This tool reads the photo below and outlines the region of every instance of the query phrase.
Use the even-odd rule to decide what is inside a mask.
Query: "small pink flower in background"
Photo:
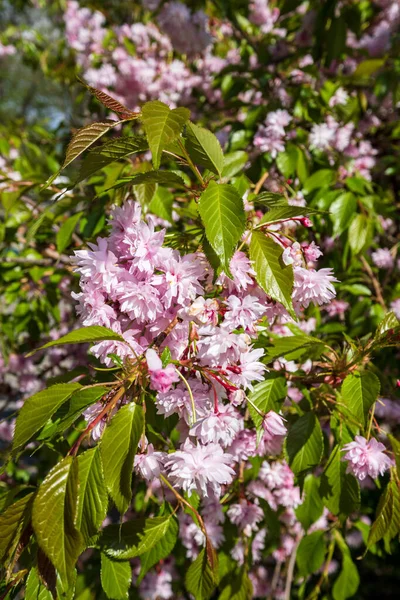
[[[179,381],[179,377],[175,368],[171,363],[164,368],[163,369],[161,360],[157,353],[152,349],[148,349],[146,352],[146,358],[148,369],[149,370],[151,387],[156,391],[163,393],[168,392],[174,382]]]
[[[264,416],[262,424],[264,430],[272,436],[282,436],[287,434],[287,430],[284,424],[284,419],[278,414],[274,411],[271,410]]]
[[[323,255],[323,254],[319,247],[312,240],[311,244],[307,245],[303,248],[303,251],[307,261],[314,262],[321,256]]]
[[[232,504],[228,510],[227,514],[232,523],[237,525],[247,537],[251,536],[251,533],[258,530],[258,524],[263,518],[264,514],[262,509],[258,506],[244,499],[237,504]]]
[[[349,307],[349,303],[343,300],[334,300],[323,308],[328,313],[329,317],[339,316],[339,318],[344,319],[345,313]]]
[[[134,464],[135,469],[142,477],[148,481],[150,481],[159,476],[162,470],[164,461],[167,456],[167,454],[163,452],[154,451],[154,447],[152,443],[148,444],[146,453],[142,454],[136,454]]]
[[[374,263],[378,268],[385,269],[392,269],[394,265],[394,259],[389,249],[387,248],[380,248],[373,252],[371,256]]]
[[[320,305],[328,303],[334,298],[336,294],[333,283],[338,281],[333,275],[332,269],[328,268],[324,268],[317,271],[312,269],[308,270],[301,267],[294,267],[294,287],[292,296],[293,300],[296,304],[306,308],[312,303],[316,305]]]
[[[221,492],[221,486],[232,482],[233,477],[235,473],[230,465],[233,461],[233,457],[230,454],[224,453],[222,447],[218,444],[212,443],[205,445],[194,445],[188,438],[181,449],[169,455],[167,460],[165,466],[169,471],[169,476],[174,485],[180,487],[187,492],[196,491],[202,496],[214,495],[219,496]]]
[[[368,441],[363,436],[356,436],[354,441],[343,446],[342,451],[347,452],[343,458],[349,461],[347,469],[347,472],[351,473],[361,481],[362,481],[369,475],[372,479],[376,479],[380,473],[381,476],[395,463],[383,452],[386,450],[385,446],[374,438]]]

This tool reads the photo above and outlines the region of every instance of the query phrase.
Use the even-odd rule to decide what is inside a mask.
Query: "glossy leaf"
[[[224,167],[224,156],[219,142],[216,136],[210,131],[204,128],[189,122],[186,127],[187,136],[186,145],[186,149],[195,164],[206,168],[220,176]]]
[[[168,536],[171,530],[173,535],[177,530],[177,526],[175,518],[170,515],[167,516],[142,518],[129,521],[119,526],[112,525],[105,528],[100,540],[100,544],[103,550],[110,558],[122,560],[130,559],[148,552],[158,545],[165,536]]]
[[[171,517],[167,528],[161,538],[156,542],[154,546],[142,554],[140,556],[141,568],[137,581],[138,585],[148,570],[160,561],[168,557],[172,553],[178,537],[178,531],[179,529],[177,520],[173,517]]]
[[[26,582],[25,595],[25,600],[53,600],[53,597],[51,593],[40,580],[38,572],[37,567],[32,567],[30,571]]]
[[[259,231],[254,231],[251,236],[250,249],[250,257],[253,262],[257,280],[259,284],[270,297],[280,303],[294,316],[294,313],[291,296],[293,287],[293,268],[284,264],[282,260],[283,249],[276,243]]]
[[[320,494],[326,507],[335,515],[341,514],[346,516],[357,510],[360,502],[360,492],[358,482],[353,475],[346,473],[347,466],[346,461],[342,461],[342,454],[339,446],[336,446],[332,452],[321,478]]]
[[[109,340],[113,340],[125,342],[124,338],[119,334],[105,327],[96,325],[85,327],[74,330],[58,339],[47,343],[39,348],[29,353],[27,356],[30,356],[40,350],[51,347],[61,345],[84,343],[91,343]]]
[[[228,184],[221,184],[211,181],[206,190],[202,193],[199,203],[199,212],[203,223],[205,227],[205,233],[210,244],[216,253],[221,263],[223,269],[226,273],[230,273],[229,263],[236,246],[244,231],[246,220],[244,209],[243,201],[235,188]]]
[[[253,404],[264,414],[272,410],[278,413],[287,394],[286,380],[282,377],[272,377],[274,378],[267,379],[255,385],[253,390],[248,396],[249,400],[248,405],[248,409],[253,420],[257,428],[261,428],[263,417],[254,409]]]
[[[74,392],[81,388],[80,384],[76,383],[60,384],[52,386],[33,395],[25,401],[17,417],[13,442],[13,449],[15,450],[28,442],[32,436],[40,430],[62,404],[68,400]]]
[[[18,500],[4,511],[0,516],[0,562],[3,563],[14,551],[19,542],[20,538],[30,519],[34,494],[31,493]]]
[[[132,495],[131,485],[134,460],[140,438],[143,432],[144,420],[142,407],[134,403],[130,403],[120,408],[104,431],[100,446],[104,472],[104,476],[107,489],[117,508],[121,514],[125,513],[130,504]]]
[[[341,394],[343,402],[358,421],[365,426],[368,420],[368,414],[370,409],[377,399],[380,391],[380,382],[376,375],[371,372],[365,371],[360,372],[355,372],[348,375],[343,382],[341,390]]]
[[[75,525],[76,519],[78,487],[78,462],[69,455],[55,466],[49,473],[39,488],[33,504],[32,519],[33,528],[39,545],[58,571],[62,580],[68,583],[71,579],[76,561],[83,548],[83,540]]]
[[[172,110],[165,104],[157,100],[148,102],[142,107],[142,119],[146,134],[152,154],[154,168],[159,169],[163,149],[177,138],[181,132],[190,115],[190,111],[185,108],[176,108]]]
[[[210,566],[204,549],[203,549],[193,563],[189,567],[186,573],[185,580],[185,586],[189,593],[192,594],[195,600],[209,600],[213,593],[218,582]]]
[[[114,600],[123,600],[128,597],[128,594],[132,578],[132,569],[130,563],[127,561],[114,561],[102,553],[101,556],[101,568],[100,572],[102,588],[108,598]]]
[[[108,504],[107,492],[104,481],[103,468],[98,447],[86,451],[78,456],[78,477],[79,481],[78,502],[76,521],[76,527],[82,534],[86,541],[96,534],[106,515]]]
[[[323,438],[320,423],[313,412],[309,412],[298,418],[294,424],[289,429],[285,444],[285,450],[288,457],[289,464],[294,473],[298,474],[314,466],[318,465],[321,459],[323,450]]]
[[[303,537],[298,547],[296,555],[296,561],[299,569],[300,575],[305,576],[315,573],[320,569],[324,562],[326,547],[324,536],[324,531],[320,530],[311,533]]]

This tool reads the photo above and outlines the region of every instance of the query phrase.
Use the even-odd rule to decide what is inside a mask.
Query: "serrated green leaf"
[[[40,430],[62,404],[70,398],[74,392],[81,388],[80,384],[76,383],[60,384],[52,386],[33,395],[25,401],[17,417],[13,442],[13,448],[14,450],[25,444],[36,432]]]
[[[253,597],[253,589],[251,581],[248,576],[247,572],[242,568],[238,573],[231,575],[228,585],[223,588],[219,597],[218,600],[251,600]]]
[[[358,571],[351,558],[350,550],[340,534],[336,530],[335,535],[343,557],[342,564],[342,569],[333,586],[332,593],[334,600],[346,600],[354,595],[358,588],[360,581]]]
[[[76,519],[76,527],[80,531],[87,542],[97,533],[100,526],[106,516],[108,504],[107,492],[104,481],[103,469],[99,449],[96,447],[87,451],[78,456],[78,476],[79,480],[78,503]]]
[[[71,140],[67,148],[65,160],[61,168],[62,171],[65,168],[96,141],[113,127],[120,123],[118,122],[113,122],[98,122],[92,123],[76,131]]]
[[[207,238],[210,244],[216,253],[225,272],[229,274],[229,263],[235,249],[237,243],[240,239],[245,229],[246,219],[244,208],[243,201],[237,191],[232,185],[226,184],[218,184],[214,181],[211,181],[206,190],[202,193],[199,203],[199,212],[204,225]]]
[[[289,464],[294,473],[298,474],[319,464],[323,451],[323,438],[320,423],[313,412],[308,412],[296,420],[296,422],[289,428],[287,437],[285,441],[285,448]]]
[[[25,600],[53,600],[53,597],[51,593],[40,580],[38,572],[37,567],[32,567],[30,571],[26,582],[25,595]]]
[[[349,228],[348,237],[349,244],[351,249],[354,254],[358,254],[364,250],[369,244],[372,239],[373,231],[372,221],[371,218],[363,214],[357,214],[352,220]]]
[[[119,334],[103,326],[94,325],[77,329],[56,340],[49,342],[26,355],[29,357],[40,350],[51,347],[61,345],[84,343],[89,343],[110,340],[125,342],[124,338]]]
[[[370,409],[377,399],[380,391],[380,382],[377,376],[370,372],[366,371],[350,373],[344,380],[341,389],[341,394],[343,402],[355,417],[359,423],[365,426],[368,419],[368,414]]]
[[[114,561],[109,558],[105,554],[101,553],[101,572],[100,570],[102,588],[108,598],[112,600],[123,600],[128,597],[128,594],[132,578],[132,569],[130,563],[127,561]]]
[[[27,525],[30,519],[32,509],[32,505],[34,497],[34,493],[32,492],[17,501],[6,509],[0,516],[0,562],[3,563],[7,556],[11,555],[15,549],[23,532]]]
[[[82,414],[85,409],[93,404],[100,399],[103,395],[109,391],[109,388],[97,387],[82,389],[72,394],[69,400],[64,404],[61,407],[53,417],[58,417],[57,426],[54,433],[61,433],[71,426],[78,417]]]
[[[154,184],[158,183],[167,187],[180,188],[186,188],[183,179],[175,173],[166,171],[149,171],[135,176],[119,179],[113,187],[114,190],[129,184],[129,185],[135,186],[145,184]]]
[[[83,213],[80,212],[73,215],[66,220],[61,226],[59,230],[56,235],[56,240],[57,252],[62,253],[69,244],[76,226],[80,219]]]
[[[298,547],[296,555],[296,560],[300,575],[305,576],[315,573],[320,569],[324,561],[326,546],[324,539],[324,531],[318,530],[303,537]]]
[[[295,511],[298,519],[306,531],[310,528],[309,527],[319,519],[323,512],[323,502],[320,496],[319,490],[320,486],[320,482],[318,478],[311,474],[306,476],[303,487],[303,499],[302,503]]]
[[[285,203],[277,204],[270,209],[262,218],[260,223],[265,224],[269,224],[278,222],[284,220],[291,219],[297,217],[305,216],[315,211],[302,207],[288,205]]]
[[[371,527],[368,538],[367,545],[368,549],[384,537],[389,541],[394,537],[399,535],[400,531],[400,495],[399,486],[393,474],[392,477],[380,499],[375,520]]]
[[[148,552],[158,545],[163,538],[167,535],[169,531],[176,532],[177,524],[172,522],[176,519],[170,515],[169,516],[142,518],[124,523],[121,526],[111,525],[105,528],[99,542],[102,549],[110,558],[121,560],[125,560],[130,559]]]
[[[172,553],[178,537],[178,531],[179,529],[177,520],[174,518],[169,518],[169,526],[163,535],[151,549],[140,555],[141,568],[138,576],[137,583],[138,585],[149,570],[151,568],[161,560],[165,559]]]
[[[172,142],[177,139],[190,116],[190,111],[185,108],[176,108],[172,110],[165,104],[157,100],[148,102],[142,107],[142,119],[151,152],[152,152],[153,164],[155,169],[159,168],[163,149]]]
[[[205,550],[203,549],[193,563],[189,567],[186,573],[185,580],[185,586],[189,593],[193,595],[196,600],[209,600],[211,597],[218,583],[208,562]]]
[[[336,182],[337,175],[335,171],[330,169],[322,169],[315,172],[309,177],[308,177],[304,183],[303,190],[303,194],[308,194],[316,189],[331,186]]]
[[[341,235],[349,226],[357,207],[357,200],[355,196],[352,192],[345,192],[337,197],[331,205],[329,210],[331,219],[333,224],[333,233],[337,236]]]
[[[221,177],[222,171],[224,167],[224,156],[219,142],[216,136],[210,131],[204,128],[189,122],[186,127],[187,136],[186,145],[186,149],[194,163],[208,169]]]
[[[266,352],[267,364],[280,357],[285,356],[290,360],[294,358],[294,356],[301,356],[305,351],[313,349],[322,353],[325,344],[319,339],[304,335],[302,336],[296,335],[278,338],[272,341],[272,347],[267,347]]]
[[[293,268],[289,265],[285,265],[282,260],[283,249],[277,244],[260,232],[254,231],[252,234],[250,246],[250,257],[254,264],[254,268],[256,272],[256,278],[259,284],[270,297],[283,305],[293,317],[295,315],[291,298],[293,287]]]
[[[39,545],[58,571],[62,580],[68,584],[71,580],[75,564],[79,555],[83,548],[83,538],[75,526],[78,488],[78,463],[73,457],[67,456],[52,469],[40,486],[33,503],[32,524]]]
[[[236,151],[225,154],[224,159],[224,166],[221,175],[222,179],[228,179],[233,177],[243,170],[248,160],[248,153],[241,150]]]
[[[174,197],[172,193],[168,190],[162,187],[158,187],[150,203],[148,208],[149,212],[154,214],[159,217],[171,223],[173,222],[172,212],[173,208]]]
[[[320,494],[326,507],[335,515],[342,515],[346,516],[357,510],[360,503],[360,491],[358,482],[353,475],[346,473],[347,466],[346,462],[341,460],[342,458],[339,445],[333,449],[321,478]]]
[[[118,410],[106,428],[100,444],[106,487],[117,508],[121,514],[125,513],[130,504],[132,495],[131,485],[134,460],[140,438],[143,432],[144,420],[142,407],[132,402]]]
[[[258,430],[262,425],[263,417],[256,411],[252,405],[254,405],[264,414],[272,410],[278,413],[287,394],[287,387],[285,377],[275,377],[273,378],[267,379],[255,385],[253,390],[248,396],[249,400],[248,407],[250,415]]]

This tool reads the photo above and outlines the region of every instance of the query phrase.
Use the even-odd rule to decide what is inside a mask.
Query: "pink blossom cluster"
[[[361,481],[362,481],[368,476],[375,480],[379,475],[383,475],[387,469],[394,465],[394,461],[383,453],[386,449],[384,445],[372,437],[369,441],[362,436],[356,435],[354,441],[345,445],[342,450],[346,452],[343,459],[348,461],[347,472],[351,473]]]
[[[76,269],[80,276],[81,293],[72,295],[78,302],[78,311],[84,325],[103,325],[122,335],[126,342],[108,341],[99,343],[92,347],[92,353],[110,367],[113,363],[113,353],[128,364],[141,356],[147,372],[150,388],[155,391],[157,412],[167,417],[178,414],[182,443],[180,449],[168,456],[149,445],[145,456],[139,456],[136,468],[146,479],[151,480],[164,471],[177,487],[189,493],[195,491],[203,497],[219,496],[235,476],[235,465],[245,457],[280,453],[286,430],[283,418],[272,410],[263,417],[263,435],[257,444],[255,429],[247,429],[244,414],[246,393],[255,383],[263,380],[266,368],[262,361],[264,351],[253,346],[263,318],[272,322],[280,314],[291,320],[283,307],[270,299],[256,283],[251,262],[242,250],[235,253],[230,264],[233,280],[221,274],[214,287],[212,270],[202,252],[184,255],[163,245],[165,230],[156,228],[152,215],[142,218],[140,204],[128,200],[122,207],[113,208],[110,237],[98,239],[96,244],[89,244],[89,249],[75,252]],[[315,244],[303,246],[304,256],[302,266],[295,265],[295,283],[293,299],[298,310],[309,305],[328,303],[334,295],[333,278],[330,269],[307,269],[310,260],[313,266],[321,253]],[[159,335],[173,324],[160,348],[153,345]],[[96,404],[85,413],[88,420],[100,412],[101,406]],[[171,359],[164,365],[160,357],[164,348],[169,348]],[[98,438],[104,424],[100,424],[93,434]]]
[[[111,30],[116,43],[104,47],[103,42],[108,31],[103,13],[79,7],[77,0],[68,0],[65,16],[66,36],[68,44],[75,50],[78,64],[82,67],[84,80],[96,88],[109,92],[132,109],[136,108],[146,100],[158,99],[172,106],[192,103],[197,90],[202,90],[211,102],[218,100],[220,93],[212,88],[212,76],[226,65],[239,60],[238,52],[230,53],[224,58],[214,56],[211,52],[213,37],[209,29],[208,19],[203,11],[192,12],[186,5],[178,1],[166,2],[156,16],[159,27],[153,22],[138,22],[131,25],[113,26]],[[174,51],[179,55],[185,55],[193,61],[193,69],[191,63],[175,55]],[[131,52],[130,47],[136,50]]]

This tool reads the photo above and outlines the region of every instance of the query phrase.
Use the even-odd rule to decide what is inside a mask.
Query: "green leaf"
[[[296,560],[300,576],[306,576],[315,573],[320,569],[323,564],[325,555],[326,547],[324,539],[324,531],[318,530],[303,537],[298,547],[296,555]]]
[[[336,181],[336,171],[329,169],[322,169],[315,172],[309,177],[305,180],[304,186],[303,193],[308,194],[316,189],[324,187],[329,187],[333,185]]]
[[[131,485],[134,460],[138,444],[144,428],[144,419],[142,407],[132,402],[118,410],[105,430],[100,445],[104,471],[104,476],[107,489],[117,508],[121,514],[125,513],[131,502],[132,494]]]
[[[32,504],[34,497],[34,493],[30,493],[17,501],[6,509],[0,516],[0,563],[4,562],[7,556],[11,556],[19,542],[20,538],[30,519],[32,508]]]
[[[313,212],[313,210],[302,207],[293,206],[284,203],[280,204],[277,204],[270,209],[261,219],[260,223],[266,224],[275,223],[284,220],[290,219],[307,215]]]
[[[61,168],[62,171],[96,141],[113,127],[121,123],[119,122],[113,122],[98,122],[92,123],[76,131],[71,140],[67,148],[65,160]]]
[[[255,385],[253,390],[248,396],[249,400],[248,407],[251,417],[258,430],[262,425],[263,417],[255,410],[252,404],[256,406],[264,414],[272,410],[278,413],[287,394],[287,389],[285,377],[275,377],[273,378],[267,379]]]
[[[69,244],[76,226],[80,219],[83,213],[80,212],[73,215],[66,220],[61,226],[57,233],[56,238],[57,252],[62,253]]]
[[[61,579],[67,583],[71,581],[75,564],[79,555],[83,548],[83,541],[81,535],[75,526],[77,505],[78,481],[78,462],[68,455],[51,470],[39,488],[33,504],[32,521],[34,531],[39,545],[58,571]]]
[[[89,343],[110,340],[125,342],[124,338],[119,334],[103,326],[94,325],[77,329],[56,340],[49,342],[26,355],[28,357],[42,349],[60,345],[83,343]]]
[[[336,530],[335,535],[342,553],[343,560],[342,563],[342,569],[333,586],[332,593],[334,600],[347,600],[347,598],[351,598],[357,591],[360,581],[358,571],[351,558],[350,550],[340,534]]]
[[[207,239],[219,258],[223,269],[226,273],[230,273],[229,264],[230,260],[233,254],[237,243],[240,239],[245,229],[246,219],[244,208],[243,201],[237,191],[232,185],[226,184],[218,184],[214,181],[211,181],[206,190],[202,193],[199,203],[199,212],[205,227]]]
[[[148,208],[150,212],[167,221],[171,223],[173,222],[172,212],[173,208],[174,196],[171,192],[166,189],[162,187],[158,187],[150,203]]]
[[[346,473],[347,465],[346,461],[341,461],[341,456],[340,447],[337,445],[332,452],[321,478],[320,494],[326,507],[335,515],[342,515],[346,516],[357,510],[360,503],[360,491],[358,482],[353,475]]]
[[[391,444],[395,459],[398,477],[400,477],[400,441],[396,439],[393,435],[388,435],[389,440]]]
[[[177,524],[174,516],[168,515],[169,516],[142,518],[124,523],[121,526],[113,525],[106,527],[99,541],[102,551],[106,553],[110,558],[121,560],[127,560],[141,555],[150,551],[159,544],[161,540],[171,532],[173,538],[177,530]]]
[[[53,597],[51,593],[40,580],[38,572],[37,567],[32,567],[30,571],[26,582],[25,595],[25,600],[53,600]]]
[[[101,577],[101,583],[103,590],[108,598],[114,600],[123,600],[128,597],[129,589],[131,585],[132,575],[132,569],[130,563],[127,561],[114,561],[107,557],[105,554],[101,553],[101,569],[100,573]]]
[[[399,487],[396,478],[392,477],[380,499],[375,520],[370,529],[367,545],[367,549],[386,536],[389,541],[394,537],[400,533],[400,496]]]
[[[348,238],[350,247],[354,254],[358,254],[364,250],[369,244],[372,238],[373,233],[373,229],[371,221],[371,218],[363,214],[357,214],[352,221],[349,228]]]
[[[306,351],[311,349],[322,353],[324,347],[324,343],[316,338],[304,335],[295,335],[278,338],[272,341],[272,347],[267,347],[266,352],[267,363],[271,362],[276,359],[282,356],[286,356],[290,360],[300,357]]]
[[[60,384],[52,386],[33,395],[25,401],[17,417],[13,442],[13,449],[16,449],[28,442],[33,435],[43,427],[50,418],[62,404],[70,398],[74,392],[81,388],[80,384],[76,383]]]
[[[221,177],[222,172],[224,168],[224,156],[219,142],[216,136],[210,131],[204,128],[189,122],[186,127],[187,136],[186,145],[186,149],[194,163],[208,169]]]
[[[320,489],[320,482],[318,478],[311,474],[306,476],[303,487],[303,499],[302,503],[295,511],[298,519],[306,531],[309,527],[319,519],[323,512],[323,502],[320,496],[319,487]]]
[[[218,582],[208,562],[205,550],[203,549],[193,563],[189,567],[186,573],[185,580],[185,586],[189,593],[193,595],[195,600],[209,600],[211,597],[216,587]]]
[[[107,513],[108,501],[99,449],[96,447],[87,451],[78,456],[78,476],[79,480],[78,501],[76,520],[76,526],[87,542],[96,534]]]
[[[135,135],[133,136],[122,136],[118,138],[110,140],[104,144],[90,149],[89,154],[93,156],[94,154],[100,155],[105,158],[111,158],[115,160],[125,157],[137,152],[145,152],[148,148],[148,144],[146,138],[142,136]]]
[[[256,273],[256,278],[259,284],[270,297],[283,305],[293,317],[295,316],[291,298],[293,287],[293,268],[284,264],[282,260],[283,249],[269,238],[259,231],[253,231],[250,246],[250,257],[253,262]]]
[[[377,399],[380,391],[380,382],[377,376],[370,372],[366,371],[350,373],[344,380],[341,389],[341,395],[344,403],[359,422],[364,426],[367,424],[369,410]]]
[[[224,155],[224,166],[222,172],[221,177],[228,179],[233,177],[243,170],[247,162],[248,158],[248,153],[241,150],[233,152]]]
[[[175,518],[170,517],[168,526],[163,535],[152,548],[140,555],[141,567],[136,584],[139,584],[144,576],[149,570],[152,567],[160,561],[168,557],[172,552],[177,540],[179,527],[178,526],[178,522]]]
[[[339,236],[349,227],[351,219],[355,212],[357,207],[357,200],[355,196],[352,192],[346,192],[339,195],[330,206],[330,216],[334,226],[333,229],[334,236]]]
[[[355,70],[351,76],[352,79],[356,79],[370,77],[377,71],[385,64],[385,59],[377,58],[379,59],[369,59],[362,62],[358,64]]]
[[[152,155],[154,168],[159,169],[162,152],[166,145],[169,144],[179,137],[183,127],[190,117],[190,111],[185,108],[176,108],[172,110],[165,104],[159,101],[152,101],[146,103],[142,108],[142,119],[149,145]]]
[[[288,145],[286,151],[279,153],[276,158],[276,163],[280,171],[284,176],[284,177],[288,178],[295,174],[298,158],[298,152],[297,147],[292,145]]]
[[[308,412],[296,420],[296,422],[289,429],[285,444],[285,448],[289,464],[294,473],[298,474],[319,464],[323,451],[323,438],[320,423],[313,412]]]
[[[326,65],[329,66],[333,60],[338,59],[345,50],[346,46],[346,37],[347,33],[346,22],[344,16],[340,16],[332,19],[330,27],[326,35],[327,39],[327,48]]]
[[[242,568],[239,572],[230,576],[228,585],[224,587],[218,599],[219,600],[251,600],[253,597],[253,589],[251,581],[248,576],[247,572]]]
[[[158,183],[167,187],[180,188],[186,188],[183,179],[175,173],[167,171],[148,171],[148,172],[118,180],[117,184],[113,188],[113,190],[128,184],[133,186],[145,184],[151,184]]]
[[[82,163],[77,180],[75,181],[75,185],[94,174],[99,170],[118,160],[128,157],[135,153],[145,152],[148,148],[148,144],[145,138],[138,136],[129,137],[125,136],[124,137],[112,140],[101,146],[90,149],[88,154]]]
[[[58,418],[55,433],[61,433],[71,426],[77,418],[81,415],[83,411],[101,398],[105,394],[109,391],[109,388],[101,387],[94,387],[92,388],[82,389],[72,394],[71,398],[60,408],[54,416],[54,418]]]

